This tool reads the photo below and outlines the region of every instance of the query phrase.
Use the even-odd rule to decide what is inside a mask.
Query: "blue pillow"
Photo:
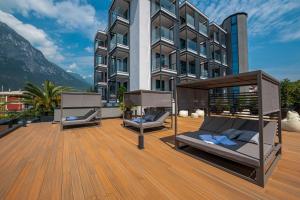
[[[153,122],[155,118],[155,115],[149,115],[151,114],[147,115],[143,118],[148,122]]]
[[[78,117],[74,116],[70,116],[66,117],[66,120],[69,121],[73,121],[78,120]]]
[[[237,138],[237,140],[250,143],[259,144],[259,133],[255,131],[253,131],[243,130],[241,135]]]
[[[242,131],[235,129],[229,129],[227,130],[226,130],[220,134],[223,135],[229,138],[230,139],[232,139],[236,138],[242,134]]]
[[[137,118],[133,118],[132,121],[138,123],[144,123],[147,121],[144,119],[139,117]]]

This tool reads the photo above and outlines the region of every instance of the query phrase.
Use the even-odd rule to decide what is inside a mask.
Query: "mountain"
[[[81,90],[85,90],[91,86],[85,81],[76,77],[71,75],[67,72],[55,64],[51,62],[46,59],[42,52],[33,47],[28,41],[4,23],[0,22],[0,89],[2,85],[5,90],[10,89],[15,90],[22,89],[27,81],[29,81],[35,84],[41,85],[45,80],[49,80],[53,82],[58,85],[69,86]]]
[[[69,71],[67,71],[68,73],[76,78],[85,82],[91,85],[93,84],[93,79],[89,77],[84,77],[81,75],[77,73]]]

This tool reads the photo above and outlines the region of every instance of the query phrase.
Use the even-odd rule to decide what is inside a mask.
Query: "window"
[[[231,22],[231,39],[232,57],[232,72],[234,75],[239,74],[239,69],[238,46],[238,39],[237,20],[237,16],[233,16]]]
[[[160,90],[164,91],[165,89],[165,81],[163,80],[156,80],[156,90]]]
[[[160,80],[156,80],[156,90],[160,90]]]

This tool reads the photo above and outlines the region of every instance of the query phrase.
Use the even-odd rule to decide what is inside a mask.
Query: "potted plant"
[[[122,112],[123,112],[124,116],[125,119],[129,119],[133,117],[132,116],[133,113],[131,109],[133,108],[129,106],[125,106],[124,101],[124,94],[127,90],[124,86],[120,86],[122,87],[119,87],[117,97],[119,103],[119,107]]]
[[[54,108],[55,108],[59,105],[60,101],[60,95],[63,91],[67,91],[71,90],[71,88],[62,86],[57,86],[53,83],[47,80],[43,83],[42,87],[40,87],[31,83],[27,83],[24,89],[24,103],[31,106],[31,108],[32,112],[37,114],[40,118],[40,121],[45,122],[50,122],[54,120]]]

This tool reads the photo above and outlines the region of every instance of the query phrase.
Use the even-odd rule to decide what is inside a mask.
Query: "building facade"
[[[103,94],[104,99],[114,101],[117,97],[118,88],[122,86],[129,91],[139,89],[169,91],[174,89],[174,83],[229,75],[248,71],[247,20],[247,13],[237,13],[230,16],[224,20],[222,24],[217,24],[209,20],[209,17],[204,14],[191,3],[187,1],[169,0],[113,0],[110,6],[108,18],[108,28],[104,31],[98,31],[95,37],[95,87],[97,91]]]
[[[25,105],[23,99],[23,91],[4,91],[0,92],[0,115],[10,112],[19,112],[24,110],[25,109]]]

